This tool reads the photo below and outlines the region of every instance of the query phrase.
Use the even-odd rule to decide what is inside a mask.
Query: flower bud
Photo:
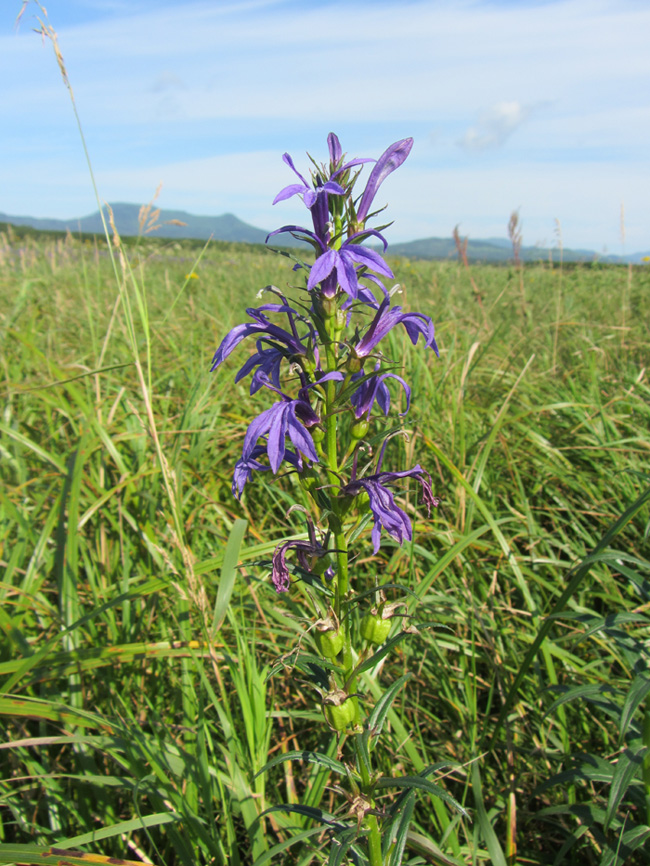
[[[313,574],[322,575],[326,570],[332,566],[334,561],[332,555],[328,553],[322,556],[312,558],[310,570]]]
[[[358,372],[362,369],[362,361],[358,358],[353,355],[349,355],[346,365],[346,368],[349,373],[354,374]]]

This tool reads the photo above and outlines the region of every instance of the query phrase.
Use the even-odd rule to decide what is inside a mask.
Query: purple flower
[[[424,337],[426,347],[431,347],[438,356],[439,352],[434,335],[434,325],[429,317],[420,313],[402,313],[400,306],[389,307],[389,299],[385,299],[381,304],[366,333],[353,350],[357,358],[361,359],[370,355],[382,338],[394,327],[398,324],[402,324],[405,328],[411,341],[415,346],[420,335]]]
[[[296,169],[289,154],[285,153],[282,158],[284,162],[288,165],[301,181],[301,184],[292,184],[284,188],[277,194],[272,203],[273,205],[279,202],[287,199],[297,194],[302,194],[304,203],[309,209],[313,208],[319,198],[326,194],[344,195],[345,191],[340,185],[332,181],[328,180],[314,189]]]
[[[251,452],[247,459],[241,458],[236,462],[232,485],[232,492],[235,497],[240,498],[246,483],[251,479],[253,470],[264,471],[268,471],[270,467],[266,466],[258,461],[257,457],[267,454],[265,446],[256,446]]]
[[[281,362],[285,357],[285,353],[276,347],[264,348],[262,339],[256,342],[257,352],[248,358],[235,377],[235,384],[257,367],[253,375],[250,388],[251,395],[257,392],[265,383],[266,379],[270,380],[276,388],[280,387],[279,377]]]
[[[323,253],[315,261],[311,268],[307,284],[307,288],[311,290],[335,273],[337,282],[345,293],[352,299],[358,299],[364,290],[359,284],[357,266],[368,268],[382,275],[390,278],[394,276],[391,270],[381,256],[373,250],[365,248],[354,242],[358,238],[372,234],[378,236],[386,246],[385,241],[378,232],[366,231],[353,235],[344,242],[339,250],[323,248]]]
[[[258,375],[262,384],[280,394],[283,399],[275,403],[251,422],[245,435],[242,458],[242,467],[247,466],[254,453],[257,441],[261,437],[265,437],[267,441],[266,450],[271,468],[276,474],[285,455],[286,447],[285,440],[287,436],[300,454],[315,462],[319,462],[312,438],[306,429],[321,423],[320,419],[309,403],[308,390],[326,381],[333,380],[341,381],[344,377],[341,372],[335,371],[322,376],[319,380],[300,389],[298,399],[293,400],[272,384],[261,370]]]
[[[286,304],[268,304],[257,308],[248,308],[247,313],[255,321],[235,326],[223,339],[213,358],[211,369],[213,371],[227,358],[242,340],[251,335],[258,335],[267,340],[271,340],[284,346],[285,350],[275,349],[285,357],[305,355],[307,350],[299,338],[294,319],[298,314],[295,310]],[[291,331],[286,330],[272,323],[263,313],[270,312],[286,313],[289,320]],[[247,362],[237,376],[237,382],[256,365]],[[261,364],[267,356],[262,356],[259,342],[257,343]],[[310,335],[313,343],[316,334],[311,328]]]
[[[329,240],[329,227],[328,194],[339,195],[345,195],[345,189],[333,180],[327,180],[317,184],[315,189],[310,186],[302,175],[297,171],[289,154],[285,153],[282,159],[300,179],[301,184],[292,184],[282,189],[274,199],[272,204],[285,200],[297,194],[301,194],[304,202],[311,212],[315,233],[323,242]]]
[[[253,470],[262,471],[269,471],[271,467],[260,463],[257,458],[267,454],[266,445],[256,445],[250,455],[246,458],[242,457],[236,463],[233,477],[232,488],[233,495],[240,499],[246,483],[251,480]],[[303,461],[299,454],[285,448],[284,460],[294,466],[295,469],[300,472],[303,468]]]
[[[290,574],[286,562],[287,551],[291,548],[298,550],[298,561],[305,571],[311,571],[311,565],[309,558],[325,556],[326,550],[316,541],[312,526],[310,528],[311,540],[290,540],[281,544],[275,549],[272,559],[272,580],[277,593],[288,591],[290,587]]]
[[[413,143],[413,138],[407,138],[391,145],[381,156],[373,168],[369,177],[356,213],[357,225],[362,225],[365,221],[373,201],[380,186],[389,174],[401,165],[410,153]]]
[[[343,494],[355,496],[364,491],[368,494],[370,507],[375,521],[371,535],[375,554],[379,552],[381,530],[384,529],[400,544],[412,538],[412,528],[408,516],[395,502],[393,494],[385,485],[402,478],[415,477],[422,487],[422,500],[426,505],[430,515],[431,506],[437,506],[439,501],[432,493],[430,476],[418,464],[412,469],[401,472],[381,472],[353,481],[340,489]]]
[[[388,415],[390,404],[390,394],[387,386],[384,382],[388,378],[393,378],[400,382],[405,392],[407,399],[407,409],[399,415],[406,415],[410,407],[411,390],[407,383],[400,377],[392,373],[386,373],[382,375],[370,375],[352,395],[350,399],[354,409],[355,418],[360,419],[369,415],[376,400],[384,414]],[[364,377],[363,369],[352,377],[353,381]],[[381,363],[377,362],[375,372],[379,371]]]
[[[275,403],[268,409],[264,411],[251,422],[245,435],[242,458],[243,464],[247,466],[253,454],[258,438],[267,436],[266,449],[272,471],[276,474],[285,455],[286,447],[285,440],[287,436],[300,454],[317,463],[318,457],[311,437],[306,428],[318,424],[320,419],[306,399],[293,400],[283,395],[283,400]]]

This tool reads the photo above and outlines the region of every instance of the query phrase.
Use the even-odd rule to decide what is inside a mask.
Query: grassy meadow
[[[350,821],[347,803],[321,765],[288,761],[256,775],[271,760],[289,751],[315,749],[336,758],[337,737],[327,734],[304,674],[292,664],[291,648],[313,644],[299,601],[302,586],[278,597],[268,579],[274,545],[303,528],[291,505],[304,495],[293,479],[259,472],[239,503],[231,494],[232,472],[248,422],[273,399],[233,380],[249,349],[245,344],[218,374],[208,372],[214,349],[267,283],[285,287],[293,277],[287,259],[253,246],[164,242],[149,236],[110,251],[105,241],[41,236],[0,232],[0,351],[2,390],[0,429],[0,862],[62,862],[47,846],[173,866],[325,862],[329,853],[324,829],[302,813],[262,812],[279,803],[306,804]],[[422,791],[404,862],[411,864],[643,864],[650,846],[650,685],[648,544],[650,469],[650,268],[539,263],[520,268],[391,259],[402,292],[400,304],[433,317],[441,356],[415,351],[401,328],[387,339],[388,351],[413,389],[412,411],[392,422],[409,434],[392,439],[391,467],[402,470],[419,463],[431,473],[441,504],[428,520],[412,490],[405,506],[414,520],[414,540],[400,549],[389,538],[376,558],[365,536],[351,574],[386,576],[415,590],[419,618],[435,622],[382,665],[384,685],[408,671],[414,675],[388,717],[390,749],[382,757],[385,776],[440,765],[432,779],[467,809],[469,819]],[[377,670],[362,677],[363,702],[370,707],[381,693]]]

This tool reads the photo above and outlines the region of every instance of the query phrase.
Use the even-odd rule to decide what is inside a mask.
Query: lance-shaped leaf
[[[412,677],[412,673],[408,673],[395,680],[379,700],[376,704],[368,720],[367,725],[369,732],[373,738],[377,738],[380,734],[387,714],[401,687]]]
[[[453,806],[457,810],[466,817],[468,813],[459,803],[440,786],[421,775],[416,776],[390,777],[382,777],[376,782],[375,789],[398,788],[422,790],[441,799],[449,805]]]
[[[305,761],[311,763],[318,764],[333,772],[343,775],[347,775],[347,770],[344,764],[326,754],[307,750],[295,750],[277,756],[268,762],[255,774],[254,779],[266,772],[272,767],[288,761]]]

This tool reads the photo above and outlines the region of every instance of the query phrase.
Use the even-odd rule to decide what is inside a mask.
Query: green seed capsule
[[[367,612],[361,620],[360,630],[361,636],[370,643],[377,645],[384,643],[390,633],[391,627],[391,622],[390,618],[384,619],[380,613]]]
[[[343,690],[337,690],[328,694],[323,703],[323,712],[328,723],[333,730],[340,732],[344,731],[356,723],[356,708],[354,703]]]
[[[344,636],[342,630],[329,629],[321,632],[317,631],[315,635],[315,639],[320,652],[324,658],[333,659],[337,657],[343,647],[344,641]]]
[[[325,437],[325,431],[321,426],[315,426],[310,429],[310,433],[313,441],[317,444],[323,441]]]
[[[369,424],[367,420],[360,420],[355,422],[352,426],[350,431],[351,435],[354,439],[362,439],[368,434]]]

